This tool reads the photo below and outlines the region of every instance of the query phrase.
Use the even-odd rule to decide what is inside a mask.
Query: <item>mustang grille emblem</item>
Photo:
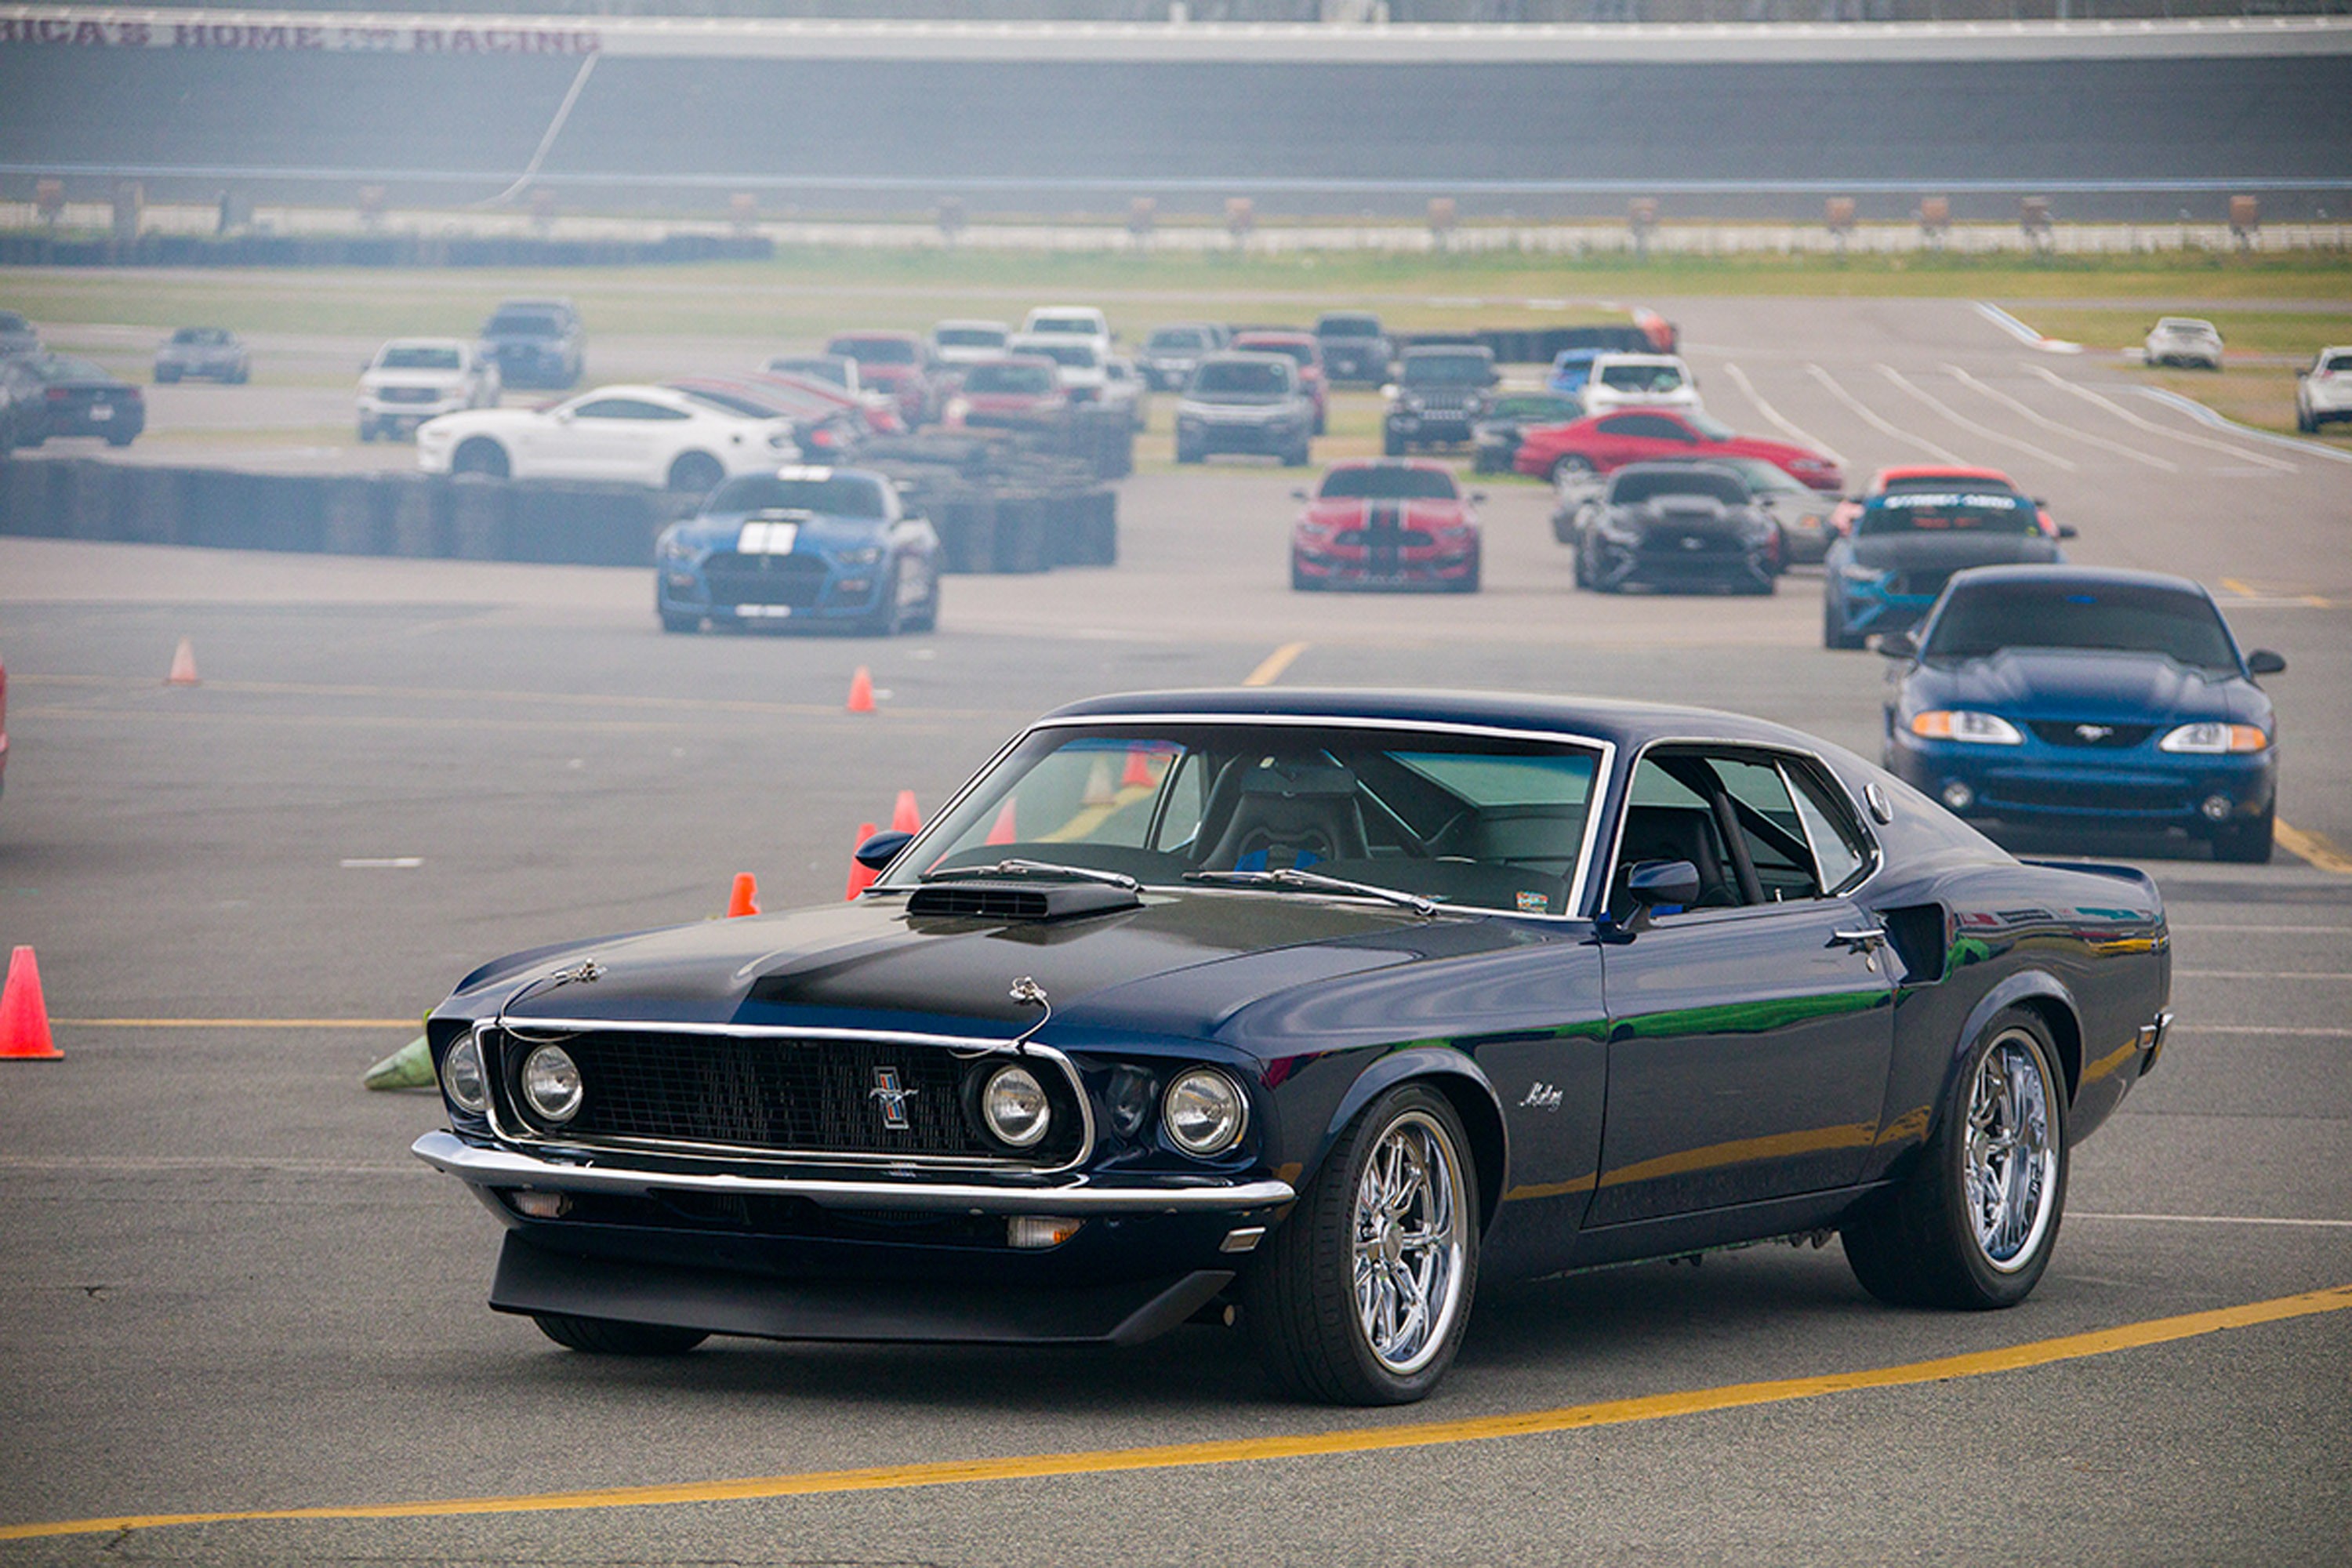
[[[2086,723],[2074,725],[2074,733],[2085,743],[2095,743],[2112,735],[2115,731],[2112,726]]]
[[[896,1068],[882,1067],[875,1069],[876,1087],[869,1090],[869,1098],[880,1102],[886,1129],[893,1131],[908,1131],[911,1127],[906,1101],[919,1090],[901,1085]]]

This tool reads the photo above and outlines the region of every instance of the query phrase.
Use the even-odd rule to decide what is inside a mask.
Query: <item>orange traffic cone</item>
[[[165,679],[165,684],[174,686],[193,686],[200,683],[193,651],[192,639],[184,637],[179,642]]]
[[[870,713],[876,710],[873,686],[870,673],[866,667],[858,666],[854,673],[845,710],[850,713]]]
[[[876,880],[878,873],[853,858],[845,887],[845,901],[854,901]],[[856,844],[861,846],[878,830],[871,822],[861,824]]]
[[[1151,788],[1157,782],[1151,770],[1150,751],[1142,745],[1137,744],[1129,748],[1124,770],[1119,782],[1122,788],[1132,787]]]
[[[1010,844],[1017,841],[1016,804],[1013,798],[1008,796],[984,841],[986,845],[993,846]]]
[[[0,989],[0,1059],[61,1059],[63,1054],[53,1045],[34,949],[26,944],[13,949],[4,989]]]
[[[911,833],[919,831],[922,822],[915,795],[911,790],[901,789],[897,795],[891,824],[892,830]]]
[[[728,919],[761,914],[755,877],[751,873],[742,872],[735,875],[726,913]]]

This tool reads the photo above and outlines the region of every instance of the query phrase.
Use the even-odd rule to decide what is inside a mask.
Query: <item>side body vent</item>
[[[1090,882],[1053,885],[972,880],[938,882],[920,887],[908,895],[908,910],[910,916],[1000,921],[1044,921],[1110,912],[1140,907],[1141,900],[1136,891],[1106,884]]]
[[[1932,984],[1944,979],[1947,966],[1948,916],[1941,903],[1885,910],[1879,912],[1887,931],[1889,940],[1904,967],[1903,983],[1908,984]]]

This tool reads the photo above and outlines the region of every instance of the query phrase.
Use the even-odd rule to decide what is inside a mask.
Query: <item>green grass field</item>
[[[921,328],[944,316],[1014,317],[1041,300],[1097,300],[1130,339],[1158,321],[1200,316],[1226,321],[1304,321],[1324,308],[1372,307],[1395,329],[1560,324],[1616,318],[1620,304],[1670,304],[1680,296],[1942,297],[2067,302],[2048,320],[2066,318],[2083,300],[2131,300],[2105,336],[2149,313],[2148,300],[2248,300],[2249,330],[2268,318],[2260,302],[2352,300],[2352,252],[2241,256],[2212,252],[2159,252],[2124,257],[1911,255],[1889,257],[1661,256],[1644,263],[1612,251],[1577,259],[1519,253],[1208,255],[810,249],[787,251],[770,262],[527,271],[0,269],[0,302],[46,323],[103,323],[160,328],[204,321],[250,331],[382,337],[470,333],[501,297],[557,292],[578,300],[593,332],[803,340],[848,323]],[[2315,318],[2280,315],[2282,335]]]

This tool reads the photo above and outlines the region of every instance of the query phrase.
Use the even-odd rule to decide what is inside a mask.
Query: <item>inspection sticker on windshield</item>
[[[1522,890],[1516,893],[1516,906],[1518,912],[1534,913],[1547,913],[1549,901],[1547,894],[1538,891]]]
[[[737,548],[739,553],[749,555],[767,554],[777,555],[791,554],[793,551],[800,527],[798,522],[757,521],[750,521],[741,525]]]

